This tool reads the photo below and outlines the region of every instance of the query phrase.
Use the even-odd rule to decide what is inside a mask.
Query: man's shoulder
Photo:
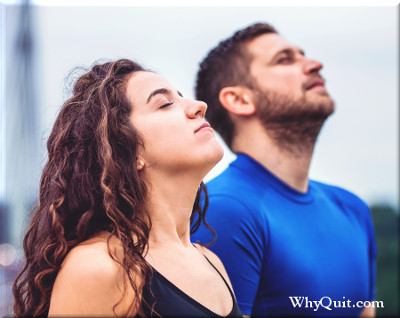
[[[359,210],[364,210],[369,211],[368,204],[358,196],[352,192],[342,187],[321,182],[317,181],[310,181],[310,185],[314,188],[315,191],[321,193],[329,199],[335,202],[336,204]]]
[[[231,180],[240,181],[243,179],[241,178],[237,179],[239,178],[236,177],[241,176],[244,174],[242,170],[237,167],[233,161],[228,167],[215,177],[209,181],[207,182],[207,186],[211,185],[213,186],[217,185],[221,183],[225,183],[231,181]]]
[[[232,173],[229,171],[224,171],[224,172],[206,184],[208,190],[208,194],[210,202],[210,207],[213,208],[213,206],[218,208],[243,210],[254,210],[254,205],[258,205],[261,199],[259,192],[260,189],[255,187],[252,183],[240,177],[236,173]]]
[[[214,179],[207,183],[209,202],[207,214],[207,219],[211,222],[224,220],[233,223],[235,222],[242,223],[246,221],[254,223],[264,223],[265,206],[263,203],[263,195],[264,191],[250,182],[238,177],[237,175],[223,172],[223,173]]]
[[[249,176],[246,171],[242,169],[234,162],[234,163],[227,167],[224,171],[214,178],[207,182],[206,186],[210,195],[227,195],[241,193],[254,192],[255,189],[259,188],[255,182]]]

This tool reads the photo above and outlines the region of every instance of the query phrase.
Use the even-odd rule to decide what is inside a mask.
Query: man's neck
[[[260,125],[253,125],[252,128],[244,131],[240,135],[235,138],[232,149],[237,153],[239,152],[247,154],[260,163],[281,180],[293,188],[304,193],[308,191],[308,175],[314,147],[306,147],[300,151],[292,151],[284,147],[280,147],[266,132]]]

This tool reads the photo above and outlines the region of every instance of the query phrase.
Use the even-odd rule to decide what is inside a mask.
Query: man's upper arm
[[[214,229],[217,234],[217,239],[215,244],[209,247],[214,252],[220,257],[227,271],[232,283],[238,302],[240,308],[243,314],[250,315],[254,302],[259,284],[262,268],[264,254],[265,238],[265,229],[260,212],[249,209],[249,207],[235,197],[223,195],[215,195],[210,198],[209,209],[207,213],[206,220]],[[194,235],[194,239],[201,239],[208,234],[203,234],[204,227],[199,235]]]
[[[367,227],[369,243],[369,258],[370,280],[370,298],[369,300],[371,301],[376,299],[376,273],[377,267],[376,269],[377,255],[378,251],[377,250],[377,246],[374,227],[370,210],[368,207],[367,217],[368,215],[367,222]]]
[[[376,269],[377,253],[378,253],[376,240],[374,226],[370,209],[366,203],[358,198],[356,199],[360,202],[357,208],[361,212],[360,217],[364,226],[367,238],[368,244],[368,254],[369,260],[368,258],[369,278],[369,301],[372,301],[376,299]]]

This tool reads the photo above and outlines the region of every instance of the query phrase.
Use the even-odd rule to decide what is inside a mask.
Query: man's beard
[[[324,122],[334,111],[334,102],[327,93],[323,95],[317,96],[312,100],[306,97],[296,99],[290,96],[264,91],[259,88],[252,89],[255,95],[256,115],[260,120],[264,127],[266,132],[278,147],[289,152],[297,157],[306,154],[312,153],[316,140]]]

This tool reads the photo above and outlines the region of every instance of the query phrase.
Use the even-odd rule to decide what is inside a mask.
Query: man
[[[368,206],[352,193],[340,188],[309,180],[308,175],[315,142],[323,123],[334,112],[334,103],[325,88],[324,81],[320,74],[322,64],[305,56],[303,51],[280,36],[269,24],[258,23],[237,32],[214,48],[202,62],[197,76],[196,97],[208,103],[207,118],[233,152],[237,154],[237,159],[219,176],[208,183],[210,202],[206,220],[217,232],[216,243],[209,247],[222,259],[232,282],[241,311],[246,315],[259,316],[295,315],[316,316],[326,315],[337,316],[374,316],[375,312],[371,302],[375,296],[375,271],[376,247],[373,227]],[[206,244],[213,239],[210,231],[203,227],[192,238]]]

